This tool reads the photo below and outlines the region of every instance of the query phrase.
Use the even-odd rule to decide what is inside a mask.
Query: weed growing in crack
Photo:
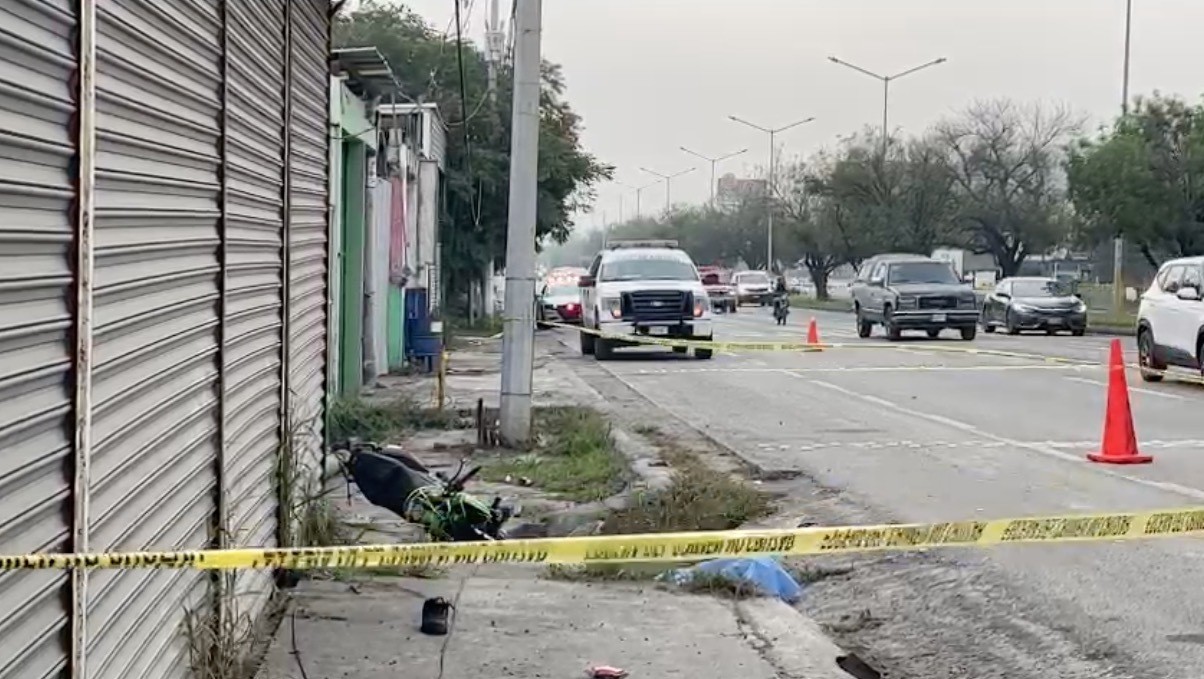
[[[410,432],[422,429],[456,429],[468,426],[459,413],[453,410],[422,407],[411,399],[403,397],[383,402],[368,400],[356,397],[338,399],[331,406],[329,422],[331,441],[345,441],[351,437],[381,443],[388,442]]]

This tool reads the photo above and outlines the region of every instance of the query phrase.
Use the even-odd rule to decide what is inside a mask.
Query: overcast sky
[[[586,146],[616,169],[617,180],[639,186],[654,180],[641,166],[667,174],[697,166],[699,170],[673,181],[673,203],[706,201],[710,165],[680,151],[682,145],[712,157],[750,147],[749,153],[720,165],[720,172],[747,173],[767,164],[768,136],[727,120],[733,114],[765,127],[777,127],[814,115],[817,121],[784,133],[778,140],[786,155],[807,154],[867,125],[881,126],[882,84],[825,59],[832,55],[879,73],[895,73],[938,57],[949,61],[891,84],[890,126],[911,133],[981,97],[1006,97],[1021,101],[1059,101],[1075,107],[1098,124],[1118,111],[1121,98],[1125,0],[544,0],[543,55],[564,67],[570,103],[584,117]],[[1204,90],[1204,0],[1134,0],[1131,81],[1133,95],[1159,90],[1196,99]],[[412,0],[405,3],[444,30],[451,16],[455,0]],[[621,187],[602,186],[595,216],[582,218],[582,225],[594,226],[604,209],[610,221],[617,221]],[[480,44],[490,0],[471,0],[468,34]],[[644,212],[664,206],[663,185],[643,191]],[[628,192],[625,217],[634,214],[634,196]],[[508,18],[511,0],[500,0],[503,18]]]

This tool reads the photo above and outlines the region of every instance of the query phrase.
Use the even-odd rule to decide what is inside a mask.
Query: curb
[[[834,643],[814,620],[778,599],[759,598],[739,601],[736,605],[737,618],[760,644],[759,652],[778,670],[779,676],[813,679],[850,679],[850,675],[838,666],[838,659],[849,654]]]

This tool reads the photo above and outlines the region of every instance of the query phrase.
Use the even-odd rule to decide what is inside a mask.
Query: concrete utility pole
[[[882,148],[883,158],[885,162],[889,137],[888,114],[890,83],[895,80],[917,72],[946,62],[946,58],[942,57],[926,63],[906,70],[893,75],[884,76],[844,61],[832,56],[827,59],[836,64],[841,65],[883,82],[883,96]]]
[[[680,149],[684,152],[709,162],[711,167],[710,188],[710,202],[713,208],[715,203],[716,195],[716,167],[719,162],[746,153],[749,149],[745,148],[738,151],[717,157],[709,157],[694,151],[681,145]]]
[[[1114,240],[1113,300],[1113,311],[1118,314],[1123,308],[1125,300],[1125,287],[1123,278],[1124,264],[1124,239],[1123,234],[1118,233]],[[1126,0],[1126,9],[1124,35],[1123,75],[1122,80],[1122,115],[1128,115],[1130,72],[1131,34],[1132,18],[1132,0]]]
[[[640,170],[658,177],[666,183],[666,203],[665,208],[667,213],[671,211],[671,183],[673,179],[695,171],[697,168],[691,168],[669,175],[662,174],[653,170],[641,167]]]
[[[801,125],[814,121],[814,116],[776,128],[769,128],[760,126],[730,114],[729,119],[767,134],[769,138],[769,176],[767,190],[767,254],[766,271],[773,272],[773,235],[774,217],[773,202],[775,197],[776,183],[776,157],[775,140],[777,134]]]
[[[523,444],[530,440],[532,417],[532,379],[534,346],[535,256],[539,128],[540,114],[542,0],[515,0],[515,42],[511,159],[506,264],[505,309],[500,404],[500,427],[503,440],[511,444]]]

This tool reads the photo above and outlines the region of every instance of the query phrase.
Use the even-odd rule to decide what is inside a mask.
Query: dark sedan
[[[1084,335],[1087,325],[1087,308],[1081,299],[1065,284],[1053,278],[1033,277],[1016,277],[1005,279],[985,298],[982,309],[981,322],[984,331],[990,333],[1001,327],[1011,336],[1026,330],[1043,331],[1051,335],[1061,331],[1068,331],[1077,336]]]

